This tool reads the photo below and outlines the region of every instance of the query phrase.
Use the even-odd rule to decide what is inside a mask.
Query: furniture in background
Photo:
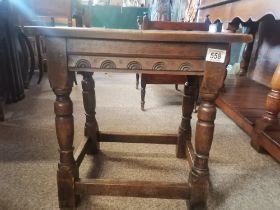
[[[200,21],[204,20],[204,16],[208,16],[212,23],[220,22],[222,23],[229,24],[224,28],[227,28],[234,31],[239,28],[240,23],[247,28],[247,33],[251,34],[255,36],[258,27],[258,23],[263,17],[267,15],[272,16],[276,19],[280,19],[280,11],[278,8],[279,0],[268,0],[264,2],[263,0],[201,0],[198,12],[198,16],[197,20]],[[246,75],[248,68],[253,47],[254,42],[247,44],[244,51],[243,56],[241,63],[241,68],[240,75]]]
[[[28,8],[28,14],[23,11],[21,13],[20,21],[20,25],[30,25],[53,26],[72,26],[74,22],[72,16],[72,0],[57,0],[51,3],[47,0],[26,0],[24,3],[26,8]],[[33,59],[37,61],[37,65],[39,69],[39,73],[38,84],[42,81],[43,73],[47,71],[46,53],[46,49],[43,37],[38,36],[34,38],[30,36],[30,40],[34,39],[35,43],[34,51],[36,49],[36,58]]]
[[[16,7],[7,0],[2,0],[0,3],[0,120],[3,121],[4,119],[4,112],[3,107],[5,103],[14,103],[24,98],[24,89],[28,86],[34,66],[34,60],[29,59],[32,55],[32,48],[29,42],[25,36],[17,26],[18,22],[17,17],[18,12]]]
[[[67,207],[75,208],[80,196],[84,194],[138,197],[180,199],[190,199],[190,207],[206,206],[209,188],[209,178],[208,159],[213,137],[215,116],[216,112],[215,100],[223,83],[227,63],[229,59],[230,42],[252,42],[252,37],[248,35],[201,32],[169,31],[110,30],[92,28],[88,29],[60,28],[26,27],[25,31],[30,35],[43,34],[46,38],[48,69],[50,85],[56,96],[54,107],[56,118],[56,129],[60,151],[60,158],[57,175],[59,204],[61,208]],[[184,91],[181,124],[178,135],[148,134],[144,135],[129,133],[100,132],[95,116],[95,85],[92,74],[99,71],[107,72],[154,73],[166,75],[175,74],[187,75],[187,82],[184,87]],[[188,162],[191,167],[188,183],[137,181],[92,179],[84,179],[79,177],[79,167],[86,153],[97,154],[100,149],[99,142],[111,142],[176,144],[176,157],[181,158],[188,157]],[[80,72],[83,76],[82,82],[84,106],[86,114],[85,133],[86,138],[74,153],[73,142],[74,132],[73,105],[70,97],[74,72]],[[194,78],[204,76],[200,89],[201,102],[198,112],[198,119],[196,127],[195,146],[194,149],[191,142],[191,117],[193,109],[193,96],[195,89]],[[153,68],[158,61],[167,66],[166,70]],[[181,70],[181,65],[188,63],[191,68]],[[141,70],[133,66],[142,66]]]
[[[138,29],[138,26],[136,21],[137,17],[138,16],[142,16],[144,12],[148,12],[148,8],[136,7],[127,7],[113,6],[109,5],[103,6],[98,5],[90,6],[87,5],[83,7],[85,8],[85,9],[90,11],[91,13],[91,26],[94,27],[98,27],[116,29]]]
[[[199,23],[181,22],[159,21],[150,21],[148,17],[147,13],[145,13],[142,19],[138,16],[137,20],[140,30],[161,30],[196,31],[209,31],[209,25],[205,23]],[[144,112],[145,99],[146,87],[147,84],[175,84],[176,91],[178,89],[178,84],[184,84],[186,81],[186,75],[178,75],[170,74],[172,75],[164,74],[166,75],[154,74],[147,74],[143,73],[140,75],[137,72],[136,77],[136,89],[138,89],[140,76],[141,78],[141,108]],[[154,67],[154,69],[159,70],[167,70],[164,63],[157,62]],[[179,68],[183,71],[187,71],[193,68],[187,63],[185,63]],[[198,94],[194,97],[196,98],[195,103],[197,100]],[[141,65],[137,67],[141,69]],[[196,81],[197,86],[199,81]]]
[[[241,70],[237,76],[229,76],[225,81],[225,87],[216,102],[219,107],[238,125],[249,135],[252,137],[251,143],[257,151],[266,151],[280,162],[280,136],[279,109],[279,102],[278,88],[273,81],[279,81],[279,73],[275,70],[280,60],[280,40],[279,36],[280,32],[280,13],[278,0],[269,0],[265,1],[259,0],[241,0],[229,1],[201,0],[198,14],[198,20],[202,20],[207,14],[213,23],[217,22],[226,23],[227,28],[234,31],[241,25],[247,28],[246,33],[252,34],[255,38],[255,41],[246,45],[242,57],[240,66]],[[273,124],[273,132],[268,132],[269,128],[265,129],[267,125],[265,119],[269,119]],[[274,108],[269,118],[268,113],[272,105]],[[271,105],[271,96],[275,99]],[[265,103],[267,99],[270,103]],[[273,90],[271,94],[271,87]]]
[[[45,19],[49,19],[51,23],[53,17],[56,22],[56,24],[59,24],[71,26],[73,25],[72,21],[72,0],[55,0],[57,1],[51,3],[47,0],[25,0],[25,4],[28,9],[30,12],[27,14],[23,13],[22,22],[23,25],[27,23],[35,24],[34,23],[34,21],[40,22],[40,20]],[[43,20],[44,23],[47,20]]]
[[[251,142],[252,146],[258,151],[262,152],[265,150],[269,152],[273,157],[280,161],[280,154],[279,150],[280,146],[280,115],[279,117],[280,109],[280,63],[273,74],[271,85],[272,89],[267,96],[265,108],[265,112],[260,119],[256,120],[254,129],[252,133],[252,137]]]

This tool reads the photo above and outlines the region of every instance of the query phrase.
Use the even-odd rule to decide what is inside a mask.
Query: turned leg
[[[195,148],[196,153],[195,154],[194,164],[190,173],[190,181],[192,188],[192,193],[190,203],[191,207],[200,206],[205,206],[206,204],[209,188],[209,178],[208,159],[213,137],[214,127],[214,122],[216,115],[216,108],[215,103],[216,95],[212,94],[202,94],[201,96],[202,100],[200,106],[198,110],[198,120],[196,125]]]
[[[252,53],[254,42],[255,41],[248,43],[245,46],[244,50],[242,54],[242,59],[240,63],[240,67],[239,76],[243,76],[247,74],[248,69],[250,61],[250,60]],[[249,23],[248,28],[248,29],[247,33],[253,35],[254,38],[257,31],[258,27],[257,23]]]
[[[56,117],[55,119],[56,131],[59,147],[60,158],[58,166],[57,177],[58,196],[60,208],[75,208],[79,197],[75,193],[75,180],[79,179],[79,169],[74,159],[73,152],[74,149],[73,144],[74,133],[73,106],[70,95],[72,89],[73,77],[67,68],[66,39],[63,38],[47,37],[46,40],[48,48],[47,54],[48,60],[48,76],[50,84],[56,96],[56,100],[54,104],[54,110]]]
[[[92,77],[93,73],[87,72],[82,72],[83,78],[82,85],[83,93],[83,97],[84,107],[86,115],[86,119],[85,128],[84,132],[86,137],[90,139],[90,148],[89,146],[90,151],[87,151],[91,154],[95,154],[98,153],[100,146],[99,147],[99,142],[97,140],[98,130],[98,126],[95,115],[96,114],[95,110],[96,106],[95,87],[95,85],[94,81]]]
[[[195,78],[190,76],[188,78],[187,76],[187,81],[184,86],[184,91],[182,109],[182,117],[181,122],[178,133],[178,138],[176,148],[176,157],[179,158],[185,158],[186,156],[186,147],[187,141],[191,141],[191,118],[194,106],[194,101],[195,83]]]
[[[221,49],[226,51],[226,57],[224,63],[208,62],[205,63],[205,70],[203,79],[201,84],[199,93],[201,101],[200,105],[198,109],[195,137],[194,150],[194,160],[191,171],[189,177],[189,181],[191,188],[191,195],[189,204],[192,209],[196,209],[205,208],[207,203],[207,199],[209,190],[209,175],[208,160],[213,138],[214,128],[214,121],[216,117],[216,108],[215,101],[221,88],[223,84],[224,76],[226,72],[226,66],[228,62],[230,53],[230,45],[210,45],[207,47],[214,49]]]
[[[139,85],[139,73],[136,73],[136,89],[138,89]]]
[[[263,130],[264,131],[267,128],[271,126],[279,124],[278,123],[278,115],[280,111],[280,64],[279,64],[274,73],[272,79],[271,85],[272,89],[269,93],[267,97],[266,104],[266,110],[262,118],[256,122],[256,124],[253,133],[252,132],[251,144],[254,149],[259,152],[264,152],[264,150],[259,141],[259,136]]]
[[[141,81],[141,110],[144,111],[145,99],[146,88],[146,84],[145,79],[144,80],[142,76]]]
[[[74,181],[79,178],[79,172],[73,156],[73,145],[74,125],[72,113],[73,111],[73,107],[72,102],[70,98],[71,88],[66,89],[54,89],[54,93],[56,94],[56,101],[54,105],[54,109],[56,116],[55,120],[56,126],[56,131],[59,145],[60,149],[60,160],[58,165],[57,178],[58,192],[59,204],[60,208],[68,207],[73,208],[76,206],[78,197],[75,193],[74,186]]]

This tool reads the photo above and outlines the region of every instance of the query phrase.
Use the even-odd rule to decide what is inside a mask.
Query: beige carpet
[[[53,107],[54,96],[49,87],[46,77],[41,85],[31,84],[30,89],[26,91],[26,99],[18,103],[6,106],[6,121],[0,123],[0,210],[17,210],[58,209],[56,182],[56,173],[58,158],[58,147],[55,134]],[[209,209],[252,209],[273,210],[280,209],[280,164],[269,156],[256,153],[249,145],[249,137],[228,118],[222,112],[218,111],[214,139],[210,156],[211,189],[208,204]],[[99,73],[95,75],[97,102],[97,119],[101,130],[112,131],[129,131],[155,133],[176,133],[180,122],[181,108],[181,92],[176,92],[173,85],[148,85],[146,97],[146,112],[141,112],[140,107],[140,91],[135,89],[135,75]],[[175,181],[187,181],[189,169],[186,160],[175,159],[175,146],[138,144],[101,143],[102,152],[98,158],[86,157],[81,167],[81,177],[95,177],[140,180]],[[83,210],[129,210],[153,210],[186,209],[186,202],[182,200],[150,199],[97,196],[84,197],[78,209]],[[75,130],[75,146],[83,137],[83,128],[84,118],[80,84],[73,88],[71,96],[74,102]],[[196,117],[194,114],[194,126]]]

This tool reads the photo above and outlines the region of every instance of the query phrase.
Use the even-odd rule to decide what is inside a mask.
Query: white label
[[[222,50],[216,49],[208,48],[206,57],[206,61],[212,62],[223,63],[224,63],[226,55],[226,50]]]

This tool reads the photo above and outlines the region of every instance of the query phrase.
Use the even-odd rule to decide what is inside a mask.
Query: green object
[[[100,27],[116,29],[138,29],[137,20],[137,16],[143,16],[143,12],[148,12],[148,8],[135,7],[131,7],[109,6],[101,6],[95,5],[97,6],[90,6],[91,8],[91,25],[94,27]]]

